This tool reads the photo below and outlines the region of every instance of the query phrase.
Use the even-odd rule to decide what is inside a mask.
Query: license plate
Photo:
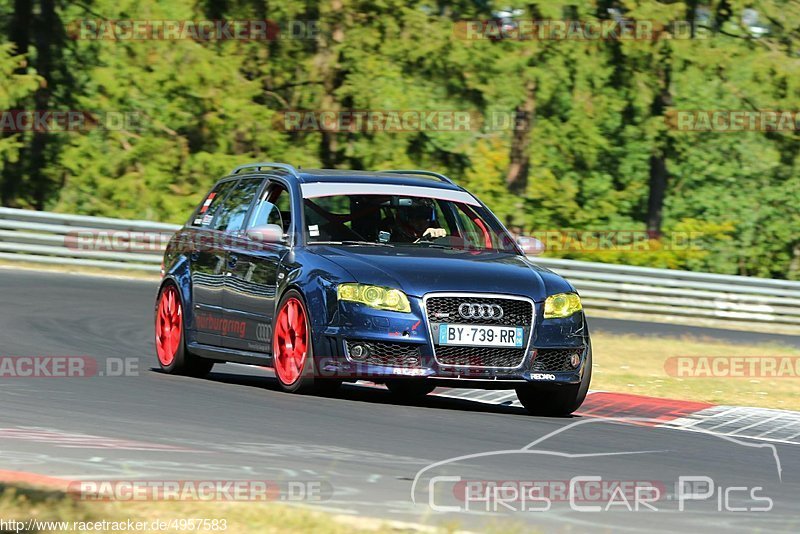
[[[439,345],[514,347],[521,349],[524,345],[524,328],[520,327],[487,326],[450,324],[440,324],[439,329]]]

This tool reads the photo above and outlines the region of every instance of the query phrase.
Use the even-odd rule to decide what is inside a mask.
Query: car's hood
[[[537,266],[525,257],[504,253],[401,247],[343,246],[313,245],[309,250],[326,258],[349,272],[357,282],[398,288],[410,295],[420,297],[427,293],[445,291],[496,293],[526,296],[540,302],[549,294],[574,291],[571,285],[558,275],[544,268]]]

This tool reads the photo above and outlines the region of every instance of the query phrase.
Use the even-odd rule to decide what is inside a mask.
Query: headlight
[[[555,318],[564,318],[569,316],[582,309],[580,298],[577,294],[571,293],[562,293],[549,296],[545,299],[544,319]]]
[[[357,302],[378,309],[402,312],[410,312],[410,304],[406,295],[401,291],[396,289],[377,286],[354,283],[339,284],[337,294],[339,300]]]

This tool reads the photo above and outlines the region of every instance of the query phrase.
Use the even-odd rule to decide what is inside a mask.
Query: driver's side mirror
[[[280,225],[274,224],[265,224],[263,225],[255,226],[246,230],[246,235],[252,240],[263,243],[283,243],[286,241],[283,229]]]
[[[539,255],[543,253],[545,249],[543,242],[538,239],[534,237],[524,236],[517,236],[517,243],[522,250],[526,255]]]

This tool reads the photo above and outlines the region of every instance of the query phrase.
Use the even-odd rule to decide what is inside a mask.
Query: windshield
[[[496,220],[485,208],[455,201],[408,195],[342,194],[304,199],[305,230],[307,244],[336,243],[383,246],[434,247],[463,250],[487,250],[518,253],[513,240]]]

